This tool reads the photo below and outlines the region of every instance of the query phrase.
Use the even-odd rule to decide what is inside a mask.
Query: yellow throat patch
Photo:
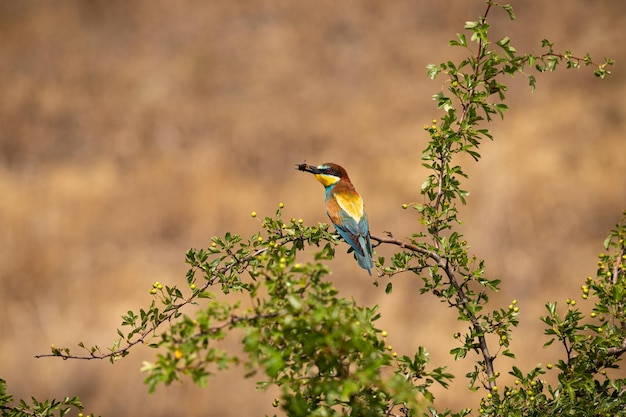
[[[323,185],[326,187],[336,183],[340,180],[340,178],[336,176],[324,174],[315,174],[315,178]]]

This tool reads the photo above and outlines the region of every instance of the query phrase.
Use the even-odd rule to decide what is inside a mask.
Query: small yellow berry
[[[392,349],[394,348],[390,345],[389,345],[386,347],[388,351],[394,350]]]
[[[571,300],[570,303],[571,307],[572,306],[576,305],[576,300]]]
[[[192,290],[195,290],[196,289],[196,285],[197,284],[193,283],[190,285],[190,289]]]
[[[155,295],[157,293],[156,288],[155,290],[154,288],[150,290],[150,294]]]
[[[256,216],[257,218],[257,213],[254,211],[253,211],[250,213],[251,217],[255,218]]]
[[[492,388],[492,392],[496,392],[498,391],[498,387],[497,386],[493,386]]]
[[[409,208],[408,207],[408,204],[404,203],[406,204],[402,204],[402,208],[405,209]]]
[[[301,217],[299,220],[298,218],[298,224],[300,224],[300,225],[304,223],[304,221]]]
[[[284,203],[280,202],[279,204],[279,208],[282,208],[280,209],[284,208]]]
[[[514,307],[513,311],[516,313],[519,312],[519,307]]]
[[[512,304],[515,305],[517,304],[517,300],[515,298],[513,301],[512,299]]]
[[[549,363],[546,365],[547,369],[552,369],[553,367],[554,366],[550,363]]]
[[[174,357],[177,359],[181,359],[183,356],[183,352],[181,350],[177,349],[176,349],[174,353]]]
[[[382,331],[381,335],[383,336],[381,337],[387,337],[388,334],[387,331]]]

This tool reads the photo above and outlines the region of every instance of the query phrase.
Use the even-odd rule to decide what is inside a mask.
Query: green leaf
[[[503,5],[499,5],[503,8],[502,9],[506,11],[508,15],[511,20],[515,20],[516,19],[516,15],[514,13],[512,6],[509,4],[505,4]]]
[[[458,46],[467,47],[467,41],[465,35],[461,33],[457,33],[456,36],[457,36],[457,40],[453,40],[449,41],[449,45],[452,46]]]
[[[439,66],[432,64],[428,64],[427,67],[427,76],[431,79],[435,79],[440,72],[440,70]]]
[[[506,356],[510,358],[515,358],[515,354],[508,349],[505,349],[502,353],[502,355]]]
[[[603,245],[605,249],[609,249],[611,241],[612,241],[613,237],[613,235],[608,235],[604,241],[603,240]]]

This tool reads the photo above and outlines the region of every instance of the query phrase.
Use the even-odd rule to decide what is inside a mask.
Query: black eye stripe
[[[338,166],[335,165],[337,164],[325,164],[327,163],[316,166],[318,170],[325,175],[329,175],[341,178],[344,176],[342,168]]]

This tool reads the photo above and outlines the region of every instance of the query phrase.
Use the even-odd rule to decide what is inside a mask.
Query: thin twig
[[[195,300],[200,294],[213,284],[214,279],[210,279],[197,291],[189,298],[178,304],[172,305],[172,309],[169,313],[152,323],[152,326],[140,334],[139,338],[131,342],[127,340],[127,344],[122,349],[112,350],[109,353],[101,355],[92,354],[88,356],[82,356],[63,353],[61,349],[57,350],[56,353],[35,355],[35,358],[52,357],[59,357],[65,359],[71,359],[88,360],[113,358],[126,356],[130,350],[136,345],[144,342],[148,336],[154,334],[160,325],[172,319],[178,312],[181,308]],[[262,248],[253,252],[241,260],[236,259],[236,261],[217,270],[214,276],[223,274],[243,263],[248,262],[254,258],[267,250],[267,248]]]
[[[371,239],[377,242],[395,245],[424,255],[436,262],[437,266],[441,268],[445,273],[450,283],[455,289],[460,305],[465,306],[468,300],[468,298],[458,280],[454,272],[446,259],[437,253],[407,242],[390,237],[385,238],[371,235]],[[485,371],[488,378],[487,389],[491,389],[495,384],[493,380],[494,373],[493,362],[495,358],[491,356],[485,337],[485,330],[473,312],[468,309],[463,309],[472,324],[477,337],[480,350],[485,362]]]

